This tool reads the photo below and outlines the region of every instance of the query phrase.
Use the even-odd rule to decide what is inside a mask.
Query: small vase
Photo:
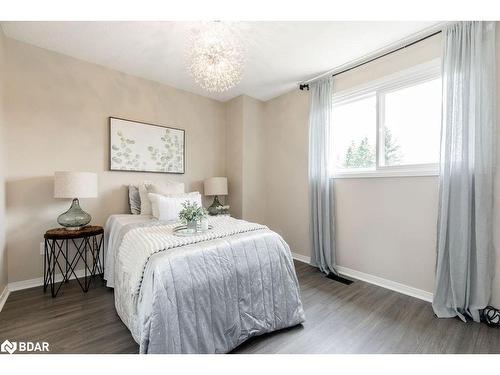
[[[207,209],[210,215],[218,215],[220,212],[220,207],[223,205],[219,202],[218,197],[219,196],[214,196],[214,200],[211,206],[207,207],[209,208]]]
[[[198,221],[195,220],[187,222],[187,232],[190,233],[195,233],[197,230],[197,222]]]

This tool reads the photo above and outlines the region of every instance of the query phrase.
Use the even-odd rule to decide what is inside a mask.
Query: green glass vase
[[[72,202],[71,207],[57,218],[57,222],[62,226],[70,230],[76,230],[80,229],[91,222],[91,215],[82,210],[79,204],[79,200],[75,198]]]
[[[209,208],[207,209],[210,215],[217,215],[220,213],[219,208],[223,205],[219,202],[217,194],[215,197],[214,195],[214,200],[211,206],[207,207]]]

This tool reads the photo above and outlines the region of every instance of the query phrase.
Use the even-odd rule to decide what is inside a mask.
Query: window
[[[346,177],[416,175],[428,175],[437,174],[439,158],[441,113],[441,81],[439,69],[439,61],[433,61],[358,88],[334,95],[332,138],[332,172],[335,177]]]

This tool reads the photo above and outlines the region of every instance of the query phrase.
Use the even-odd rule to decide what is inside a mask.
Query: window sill
[[[362,178],[381,178],[414,177],[420,177],[439,176],[439,169],[430,169],[428,170],[380,170],[370,171],[348,172],[337,173],[331,176],[332,179],[339,179]]]

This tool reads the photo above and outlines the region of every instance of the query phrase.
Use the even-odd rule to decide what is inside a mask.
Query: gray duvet
[[[300,298],[299,287],[289,247],[279,235],[263,226],[231,218],[213,218],[210,223],[214,228],[211,239],[199,238],[190,243],[172,235],[172,226],[152,221],[127,225],[118,230],[114,244],[108,248],[108,267],[114,266],[115,305],[118,313],[140,346],[140,353],[227,353],[249,338],[302,323],[305,318]]]
[[[179,251],[157,253],[150,258],[145,271],[138,302],[138,322],[140,333],[140,353],[226,353],[251,337],[302,323],[304,319],[298,284],[289,248],[279,235],[268,230],[239,234],[223,239],[207,242],[202,246],[188,246]]]

